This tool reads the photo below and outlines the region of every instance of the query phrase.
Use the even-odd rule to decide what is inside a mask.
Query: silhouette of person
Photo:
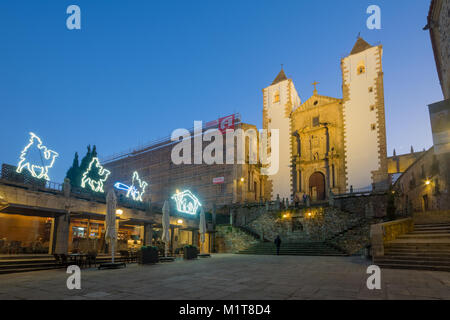
[[[279,235],[278,235],[274,241],[275,244],[277,249],[277,255],[279,255],[279,254],[281,243],[282,242]]]

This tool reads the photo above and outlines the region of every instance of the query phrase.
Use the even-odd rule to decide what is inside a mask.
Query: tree
[[[66,174],[66,178],[70,179],[70,182],[71,186],[79,187],[78,186],[80,185],[76,183],[79,181],[80,174],[79,159],[78,154],[76,151],[74,158],[72,166],[69,169]]]

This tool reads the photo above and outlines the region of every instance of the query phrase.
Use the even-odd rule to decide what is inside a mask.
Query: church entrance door
[[[310,176],[309,183],[310,195],[313,201],[321,200],[325,200],[326,199],[325,194],[325,178],[323,174],[319,172],[316,172]]]

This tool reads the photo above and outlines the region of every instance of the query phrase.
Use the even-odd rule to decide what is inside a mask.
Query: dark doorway
[[[326,199],[325,194],[325,177],[322,173],[318,172],[314,172],[316,173],[312,174],[309,180],[309,187],[311,199],[314,201],[320,200],[324,200]]]

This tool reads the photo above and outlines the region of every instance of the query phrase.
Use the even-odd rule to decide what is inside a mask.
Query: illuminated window
[[[274,103],[276,103],[280,102],[280,96],[279,92],[275,92],[274,99]]]
[[[366,68],[365,67],[364,61],[363,61],[359,62],[359,63],[357,67],[357,74],[359,75],[365,73]]]

